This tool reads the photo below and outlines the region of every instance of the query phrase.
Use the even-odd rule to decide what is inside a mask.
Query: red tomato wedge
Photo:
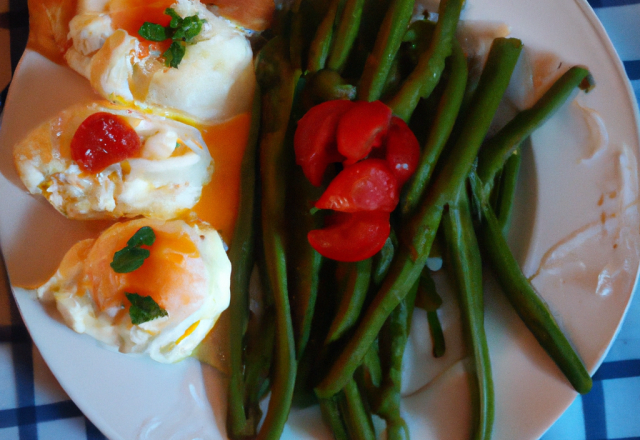
[[[381,145],[388,130],[392,115],[391,109],[380,101],[369,102],[363,101],[359,101],[340,118],[337,129],[337,147],[339,152],[347,158],[344,162],[347,166],[367,157],[372,149]]]
[[[337,212],[326,219],[326,226],[322,229],[309,231],[308,236],[309,242],[313,248],[323,256],[337,261],[352,262],[364,260],[376,254],[383,246],[390,233],[389,213],[377,211],[363,211],[365,212],[349,213]]]
[[[421,153],[418,141],[412,131],[402,119],[393,116],[387,135],[386,142],[386,159],[392,172],[396,177],[400,187],[407,181],[417,168]]]
[[[396,178],[385,160],[377,159],[366,159],[353,165],[344,168],[331,182],[314,207],[321,209],[329,209],[344,212],[375,211],[392,212],[399,202],[399,186]]]
[[[296,163],[301,166],[306,177],[314,185],[319,187],[322,183],[322,179],[328,165],[332,163],[344,161],[344,157],[340,155],[336,147],[336,129],[342,115],[356,104],[347,100],[333,100],[312,107],[299,121],[294,137],[294,147],[296,158]]]
[[[93,173],[98,173],[110,165],[121,161],[127,158],[136,156],[141,148],[141,142],[139,136],[123,117],[105,112],[97,112],[86,118],[75,132],[70,145],[72,158],[83,170]]]

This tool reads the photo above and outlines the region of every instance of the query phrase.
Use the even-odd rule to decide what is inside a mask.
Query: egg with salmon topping
[[[96,239],[82,240],[67,252],[54,276],[37,290],[37,297],[44,301],[54,301],[66,324],[78,333],[85,333],[108,345],[126,353],[145,353],[158,362],[171,363],[187,357],[209,332],[229,303],[231,266],[219,234],[205,222],[190,223],[180,220],[165,221],[146,219],[139,219],[112,225]],[[138,254],[130,249],[139,251],[146,256],[138,261],[139,267],[126,266]],[[148,241],[139,237],[143,233],[154,238]]]
[[[188,125],[162,117],[102,102],[71,107],[36,129],[14,147],[14,159],[19,175],[30,193],[43,195],[57,210],[69,218],[85,220],[143,216],[164,219],[175,218],[190,209],[199,201],[203,188],[211,179],[213,171],[213,160],[199,130]]]

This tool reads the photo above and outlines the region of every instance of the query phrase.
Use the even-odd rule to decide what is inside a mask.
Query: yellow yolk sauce
[[[241,164],[248,139],[251,120],[251,114],[247,112],[239,115],[221,124],[199,128],[208,147],[214,162],[214,171],[211,182],[203,188],[201,199],[194,209],[199,218],[207,222],[220,233],[226,243],[230,243],[232,238],[237,214],[240,194]]]

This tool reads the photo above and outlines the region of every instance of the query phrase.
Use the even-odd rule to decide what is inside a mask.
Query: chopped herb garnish
[[[170,46],[163,54],[165,59],[165,63],[168,67],[172,67],[177,68],[181,61],[186,51],[184,43],[173,41]]]
[[[194,39],[201,31],[202,27],[206,20],[201,19],[196,15],[190,16],[183,18],[173,9],[167,8],[164,13],[170,16],[171,20],[168,26],[164,27],[156,23],[145,22],[138,31],[139,35],[148,40],[157,42],[164,41],[168,39],[172,40],[170,47],[162,54],[165,59],[165,65],[169,67],[178,67],[186,51],[186,44],[192,44]]]
[[[160,42],[166,40],[168,37],[166,32],[165,27],[155,23],[145,22],[141,27],[139,31],[139,35],[148,40],[156,42]]]
[[[155,233],[151,227],[146,226],[139,229],[128,241],[126,247],[116,252],[114,256],[113,260],[110,264],[113,270],[117,273],[129,273],[141,267],[145,259],[150,256],[150,250],[139,247],[143,245],[151,246],[155,240]]]
[[[131,238],[127,243],[128,246],[133,247],[138,247],[142,245],[151,246],[154,242],[156,237],[154,232],[152,228],[148,226],[144,226],[137,231]]]
[[[157,304],[158,303],[150,296],[143,296],[136,293],[125,293],[126,298],[130,301],[131,305],[129,309],[129,313],[131,320],[134,325],[138,325],[160,317],[168,316],[168,312]]]

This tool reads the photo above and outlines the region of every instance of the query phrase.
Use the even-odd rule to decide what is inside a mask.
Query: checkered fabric
[[[106,438],[82,413],[61,388],[33,344],[22,322],[10,292],[4,265],[0,260],[0,353],[0,440],[97,440]],[[578,398],[541,439],[546,440],[640,440],[640,321],[640,298],[636,295],[620,333],[603,364],[595,374],[593,390],[588,394]],[[640,0],[588,0],[608,32],[621,58],[637,97],[640,101]],[[4,103],[10,78],[25,47],[28,31],[27,0],[0,0],[0,108]]]

